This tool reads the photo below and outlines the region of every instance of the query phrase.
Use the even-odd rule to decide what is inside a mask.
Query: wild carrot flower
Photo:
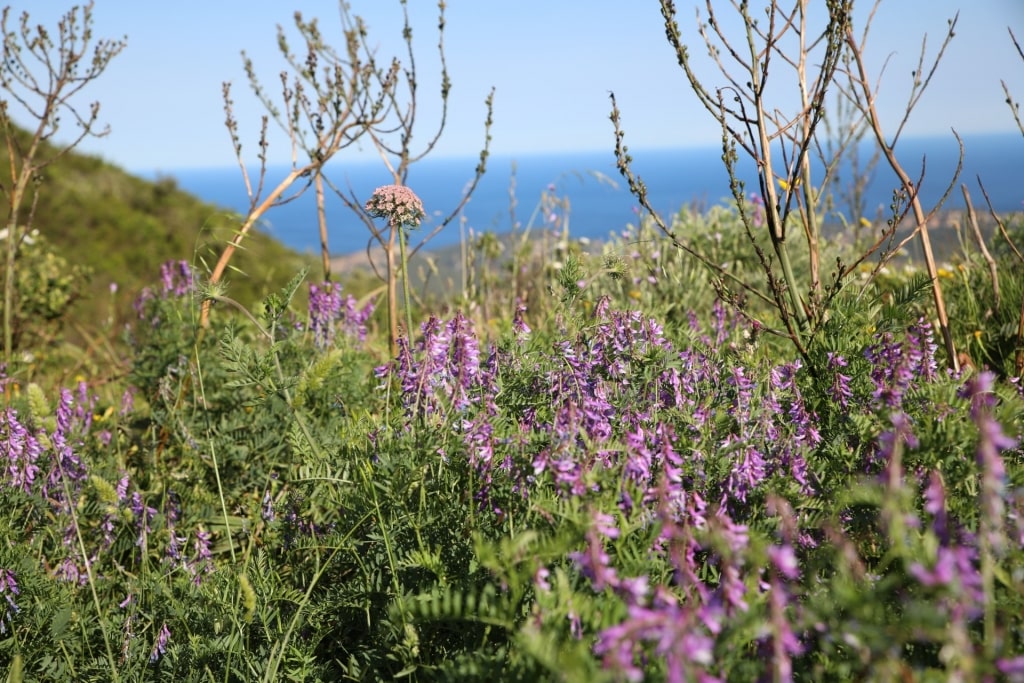
[[[365,206],[366,211],[373,217],[385,218],[394,225],[417,227],[425,215],[422,203],[418,196],[408,187],[400,185],[385,185],[375,189]]]

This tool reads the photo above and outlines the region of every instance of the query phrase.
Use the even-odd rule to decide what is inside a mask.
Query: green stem
[[[405,232],[402,225],[400,223],[397,227],[399,231],[399,238],[401,265],[403,284],[404,301],[406,321],[406,332],[407,340],[411,348],[413,337],[412,319],[411,310],[411,299],[410,294]]]
[[[210,451],[221,510],[225,527],[225,535],[233,566],[236,562],[234,544],[231,537],[231,529],[229,516],[227,512],[226,503],[219,468],[219,463],[208,410],[203,412],[206,420],[207,440]],[[194,347],[198,388],[203,401],[203,406],[207,405],[204,383],[200,349],[199,344],[201,340],[201,335]],[[200,328],[199,335],[204,333],[205,328]]]
[[[11,365],[13,357],[13,315],[15,276],[16,232],[17,228],[16,221],[12,220],[7,223],[6,247],[5,252],[3,326],[4,362],[6,368],[5,372],[10,373],[13,369]]]
[[[786,241],[782,240],[775,240],[776,252],[779,257],[794,313],[798,323],[797,331],[798,335],[809,328],[809,324],[798,289],[797,281],[789,254]]]
[[[96,588],[96,582],[91,563],[86,549],[75,506],[72,499],[70,487],[63,466],[60,455],[58,453],[57,460],[64,492],[79,548],[84,564],[94,606],[97,612],[112,680],[119,683],[120,679],[106,625],[105,614],[101,607]],[[83,631],[85,626],[83,621]]]

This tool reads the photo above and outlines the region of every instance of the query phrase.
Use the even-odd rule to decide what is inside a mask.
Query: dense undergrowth
[[[1010,258],[1004,261],[1001,312],[992,308],[987,269],[970,254],[944,271],[957,338],[974,360],[959,374],[947,372],[926,312],[927,279],[891,268],[873,283],[852,282],[802,357],[762,328],[757,300],[722,305],[706,273],[644,223],[611,240],[599,257],[568,250],[513,261],[527,287],[483,289],[449,305],[443,317],[422,316],[418,334],[390,358],[380,317],[337,284],[311,283],[303,275],[245,315],[225,295],[210,291],[187,261],[166,264],[161,279],[139,297],[129,334],[131,372],[118,389],[97,397],[85,383],[54,390],[6,377],[4,390],[14,398],[0,419],[0,595],[0,669],[8,680],[670,680],[1024,680],[1024,393],[1013,368],[1010,320],[1023,295]],[[734,211],[677,215],[676,228],[707,240],[719,263],[756,272]],[[202,297],[219,296],[209,328],[197,324]]]

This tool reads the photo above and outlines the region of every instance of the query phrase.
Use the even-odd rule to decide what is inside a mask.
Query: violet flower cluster
[[[374,305],[371,300],[360,307],[356,299],[350,294],[343,297],[341,293],[341,286],[336,283],[327,282],[317,285],[311,285],[309,295],[309,311],[310,329],[313,333],[316,346],[322,350],[333,345],[338,329],[348,338],[355,340],[360,344],[364,343],[367,335],[367,323],[374,310]]]
[[[150,324],[156,327],[160,322],[159,317],[151,313],[149,305],[150,301],[159,299],[163,300],[180,298],[192,295],[195,291],[197,277],[186,260],[166,261],[161,267],[160,287],[155,290],[151,287],[145,287],[133,303],[134,310],[140,320],[149,319]]]
[[[627,680],[643,679],[645,651],[661,659],[669,680],[723,680],[714,652],[726,623],[758,604],[765,614],[763,630],[754,637],[779,681],[794,679],[796,662],[810,647],[800,594],[806,589],[802,561],[825,537],[775,491],[811,501],[823,490],[810,467],[823,444],[818,418],[805,397],[802,362],[779,363],[763,373],[717,352],[734,333],[737,321],[719,306],[707,331],[691,320],[695,345],[677,350],[657,323],[637,312],[614,311],[604,299],[595,307],[593,321],[574,338],[556,339],[547,349],[534,345],[527,325],[514,325],[515,354],[493,345],[486,349],[460,313],[448,321],[428,320],[415,347],[401,339],[399,358],[379,375],[394,372],[400,387],[407,430],[420,422],[437,429],[448,425],[477,473],[475,498],[500,517],[515,500],[495,495],[495,490],[518,492],[524,502],[540,487],[586,508],[612,485],[618,505],[616,513],[591,507],[591,525],[568,560],[595,593],[616,595],[626,608],[622,621],[590,635],[605,666]],[[889,412],[892,425],[868,451],[882,462],[897,442],[910,449],[917,443],[909,413],[921,409],[918,387],[940,379],[930,325],[922,320],[902,338],[883,333],[864,355],[871,364],[872,396],[856,396],[846,358],[834,352],[826,357],[831,379],[824,395],[844,411]],[[942,482],[924,471],[928,484],[925,507],[940,543],[935,554],[908,567],[907,574],[925,588],[956,591],[942,604],[951,618],[967,625],[981,604],[977,546],[972,535],[957,531],[944,511]],[[981,439],[977,459],[990,531],[1006,529],[1005,470],[997,453],[1013,445],[990,416],[986,387],[991,378],[983,375],[967,387]],[[669,584],[623,571],[613,549],[633,531],[657,529],[646,552],[667,562],[673,574]],[[747,524],[759,504],[778,520],[778,535],[752,542]],[[538,565],[534,577],[538,593],[550,592],[552,567]],[[843,529],[832,529],[830,540],[852,549]],[[585,637],[577,612],[568,610],[573,632]],[[1005,536],[993,537],[993,548],[1005,548]],[[540,399],[523,402],[523,393]]]
[[[123,471],[115,484],[104,484],[104,473],[95,468],[88,454],[103,443],[102,432],[94,428],[95,398],[81,382],[75,390],[62,389],[51,421],[33,416],[22,417],[13,405],[0,411],[0,459],[4,466],[0,476],[0,493],[28,519],[46,517],[60,530],[56,547],[50,542],[49,525],[36,523],[27,527],[29,536],[23,541],[46,549],[37,556],[43,569],[59,580],[83,587],[91,574],[97,581],[104,581],[108,571],[116,574],[140,566],[155,555],[169,573],[183,567],[198,581],[213,568],[209,534],[199,530],[194,534],[193,558],[188,558],[184,545],[188,535],[180,533],[179,512],[172,502],[163,514],[147,501],[148,494],[133,484],[129,475]],[[0,568],[0,592],[7,606],[0,620],[0,634],[19,611],[16,599],[20,589],[12,570]],[[118,537],[130,538],[135,550],[131,556],[115,555]],[[122,400],[122,409],[132,410],[132,391],[127,391]],[[99,506],[81,504],[99,494]],[[164,548],[154,548],[154,540],[159,539]],[[163,645],[155,650],[160,655]]]

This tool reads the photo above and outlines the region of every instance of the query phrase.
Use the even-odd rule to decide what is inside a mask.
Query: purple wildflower
[[[0,619],[0,635],[6,635],[8,626],[12,624],[12,615],[16,614],[21,610],[15,599],[20,592],[14,572],[5,568],[0,568],[0,594],[4,597],[6,604],[3,615]]]
[[[749,200],[753,207],[751,220],[752,224],[755,228],[761,227],[765,223],[764,205],[764,201],[759,193],[750,193]]]
[[[1024,655],[1020,655],[1012,658],[997,660],[996,666],[1000,673],[1007,677],[1006,680],[1012,683],[1024,683]]]
[[[361,307],[352,295],[347,295],[343,298],[341,294],[341,286],[336,283],[326,282],[319,285],[310,285],[309,302],[309,310],[310,328],[313,332],[315,345],[321,349],[329,347],[335,339],[336,331],[339,326],[346,336],[364,343],[367,335],[367,322],[374,309],[373,301],[368,302]]]
[[[650,606],[635,604],[629,606],[626,620],[600,632],[594,648],[595,653],[602,657],[605,667],[611,669],[630,681],[642,681],[645,675],[644,668],[636,661],[644,643],[654,643],[654,652],[665,659],[667,670],[667,680],[680,682],[689,680],[716,681],[707,671],[713,664],[714,640],[697,612],[679,601],[660,586],[655,592]]]
[[[922,319],[908,330],[904,342],[898,342],[891,333],[882,334],[877,343],[865,350],[865,356],[872,365],[871,377],[875,385],[873,396],[877,405],[898,409],[902,408],[905,394],[917,381],[932,381],[938,377],[935,353],[937,346],[934,340],[930,323]]]
[[[141,493],[137,491],[132,494],[130,508],[135,518],[138,531],[138,536],[135,545],[141,549],[142,556],[146,554],[148,543],[148,538],[151,532],[150,522],[154,519],[157,513],[156,509],[145,505]]]
[[[832,383],[829,390],[830,396],[839,404],[841,408],[846,409],[853,394],[850,385],[851,377],[840,372],[840,368],[848,367],[848,363],[844,357],[836,353],[828,352],[827,357],[827,364],[830,370],[834,372]]]
[[[524,343],[532,331],[525,321],[526,306],[521,300],[517,299],[516,304],[515,313],[513,317],[512,325],[513,333],[517,342],[521,344]]]
[[[210,544],[212,534],[199,528],[195,533],[195,537],[193,541],[193,548],[196,555],[196,559],[191,568],[195,573],[192,583],[197,585],[201,583],[203,574],[211,573],[214,569]]]
[[[158,632],[155,644],[149,658],[151,663],[157,661],[160,657],[166,653],[166,646],[170,639],[171,633],[165,621]]]
[[[267,489],[264,494],[261,507],[261,518],[266,522],[273,522],[275,518],[274,501],[269,489]]]
[[[998,422],[992,417],[991,412],[995,399],[992,389],[996,376],[985,370],[969,380],[965,389],[971,400],[971,416],[979,431],[979,441],[976,454],[978,466],[981,473],[980,491],[981,515],[980,533],[986,534],[992,549],[999,555],[1007,548],[1004,528],[1005,504],[1004,497],[1007,475],[1000,451],[1014,447],[1017,441],[1004,434]]]
[[[134,410],[134,397],[137,392],[137,388],[130,386],[122,393],[119,416],[126,419]]]
[[[7,408],[0,415],[0,461],[4,465],[6,484],[29,494],[40,470],[38,463],[39,457],[43,453],[43,448],[39,441],[18,419],[17,412],[12,408]]]
[[[161,266],[161,281],[162,293],[165,298],[170,296],[181,297],[192,292],[194,285],[194,275],[187,261],[165,261]]]
[[[610,558],[604,547],[604,544],[596,528],[592,528],[587,531],[584,550],[570,553],[569,558],[573,560],[582,575],[589,580],[595,592],[600,592],[609,587],[617,588],[620,582],[615,569],[610,564]]]

